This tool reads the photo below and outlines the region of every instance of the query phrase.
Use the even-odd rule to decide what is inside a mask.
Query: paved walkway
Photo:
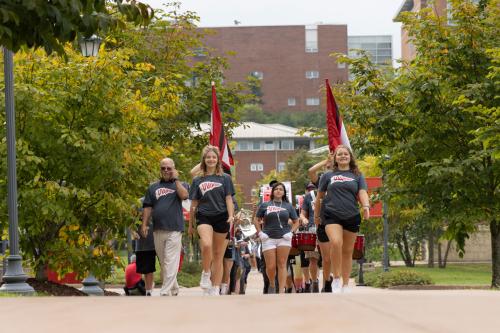
[[[458,332],[498,332],[500,325],[500,292],[476,290],[458,291],[398,291],[382,290],[356,286],[351,294],[305,294],[261,295],[262,279],[254,270],[250,275],[247,295],[214,297],[202,296],[199,288],[182,288],[179,297],[30,297],[0,298],[0,332],[33,332],[86,332],[219,332],[281,332],[285,333],[300,332],[433,332],[437,333]]]

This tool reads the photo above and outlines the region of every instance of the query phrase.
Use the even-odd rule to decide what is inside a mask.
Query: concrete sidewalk
[[[182,288],[179,297],[28,297],[0,298],[0,322],[1,332],[67,332],[77,333],[100,332],[232,332],[311,332],[433,332],[437,333],[458,332],[498,332],[500,325],[500,292],[479,290],[455,291],[406,291],[382,290],[356,286],[351,294],[298,294],[262,295],[260,274],[253,271],[249,277],[248,295],[211,297],[202,295],[200,288]]]

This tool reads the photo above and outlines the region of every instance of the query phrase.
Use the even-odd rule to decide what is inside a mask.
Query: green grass
[[[437,267],[433,268],[428,268],[427,266],[407,267],[392,267],[389,269],[393,271],[402,270],[408,270],[426,274],[431,278],[435,285],[450,285],[473,286],[487,286],[491,285],[491,279],[492,269],[491,264],[448,264],[446,268],[442,269]],[[381,269],[376,269],[377,273],[381,272]]]
[[[180,286],[187,287],[194,287],[198,285],[201,273],[201,264],[196,262],[191,263],[184,261],[181,271],[178,274],[177,279]],[[106,280],[106,284],[119,285],[125,285],[125,269],[117,267],[112,275]],[[161,286],[162,282],[160,279],[160,266],[158,260],[156,262],[156,272],[154,273],[155,283],[156,286]],[[127,253],[123,251],[119,253],[122,262],[127,263]]]

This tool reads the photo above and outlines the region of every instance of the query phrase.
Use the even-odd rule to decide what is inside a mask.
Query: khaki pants
[[[177,275],[182,244],[182,233],[177,231],[156,230],[158,231],[154,231],[154,236],[155,250],[160,262],[162,280],[162,287],[160,291],[160,295],[170,295],[171,291],[180,289],[177,283]]]

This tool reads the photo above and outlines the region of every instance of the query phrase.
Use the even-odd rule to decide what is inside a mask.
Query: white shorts
[[[283,238],[275,239],[271,238],[265,239],[267,240],[262,241],[262,251],[264,252],[268,250],[275,249],[278,247],[291,247],[291,238],[290,240],[286,240]]]

